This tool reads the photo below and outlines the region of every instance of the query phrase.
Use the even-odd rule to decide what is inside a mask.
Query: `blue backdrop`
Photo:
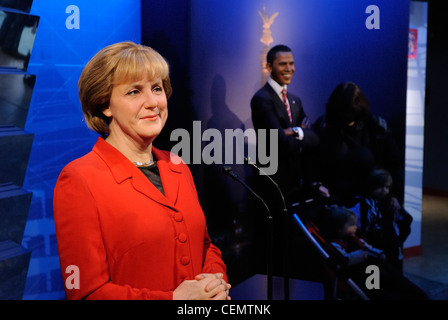
[[[226,101],[230,109],[246,126],[251,126],[249,100],[260,85],[260,53],[264,46],[260,41],[262,34],[262,21],[258,12],[265,8],[268,16],[278,13],[271,27],[273,42],[271,46],[281,43],[290,46],[295,55],[296,71],[290,89],[301,97],[307,114],[314,120],[323,113],[326,102],[332,90],[342,81],[352,81],[358,84],[370,100],[374,111],[391,121],[398,116],[404,124],[406,98],[407,56],[407,34],[409,26],[409,0],[390,1],[384,0],[367,1],[337,0],[300,1],[290,0],[241,1],[235,0],[222,1],[216,0],[205,1],[191,0],[191,28],[190,61],[193,95],[193,105],[205,120],[211,116],[210,95],[213,79],[218,76],[223,77],[227,91]],[[366,12],[366,8],[373,4],[379,8],[379,29],[368,29],[365,24],[371,14]]]
[[[53,189],[59,173],[68,162],[90,151],[96,140],[97,135],[88,130],[84,122],[77,94],[77,81],[86,62],[99,50],[109,44],[120,41],[129,40],[140,42],[141,37],[140,24],[140,0],[95,1],[83,0],[68,1],[50,0],[35,0],[30,13],[41,17],[28,69],[29,73],[36,75],[36,81],[25,130],[35,135],[23,189],[34,192],[22,246],[33,250],[23,299],[60,299],[65,298],[55,239],[52,207]]]

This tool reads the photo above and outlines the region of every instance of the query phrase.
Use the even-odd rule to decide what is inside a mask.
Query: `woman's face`
[[[112,91],[109,107],[102,112],[108,117],[111,117],[110,127],[110,136],[116,136],[123,135],[139,143],[144,143],[151,142],[159,135],[167,120],[167,100],[161,79],[149,79],[146,77],[139,81],[131,83],[126,83],[115,85]]]

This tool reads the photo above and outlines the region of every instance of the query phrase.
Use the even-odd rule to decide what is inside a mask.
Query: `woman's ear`
[[[112,117],[112,113],[109,106],[108,107],[103,109],[102,112],[106,117]]]

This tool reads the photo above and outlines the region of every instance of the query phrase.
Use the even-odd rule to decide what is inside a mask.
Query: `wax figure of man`
[[[318,137],[309,126],[307,117],[300,98],[287,90],[295,71],[294,57],[290,48],[284,45],[278,45],[271,48],[267,54],[266,68],[271,73],[266,84],[255,93],[251,100],[252,121],[257,134],[258,151],[261,143],[265,143],[268,151],[271,143],[269,132],[273,129],[278,131],[278,170],[271,177],[279,186],[285,198],[287,205],[306,199],[313,193],[313,178],[305,175],[308,170],[304,167],[307,160],[306,154],[319,144]],[[253,179],[258,180],[255,185],[259,188],[259,192],[271,208],[274,218],[274,274],[283,274],[288,273],[287,268],[296,272],[302,273],[297,266],[304,265],[295,263],[290,258],[290,262],[286,261],[288,254],[287,244],[291,242],[289,228],[292,228],[288,217],[283,216],[280,211],[281,207],[280,198],[270,182],[263,176],[256,175]],[[259,253],[254,255],[258,259],[262,258],[267,240],[263,225],[254,226],[257,240],[261,247]],[[261,137],[260,130],[266,130],[268,134],[265,142]],[[276,157],[270,155],[271,159]]]
[[[279,185],[285,196],[293,198],[304,191],[302,187],[306,184],[303,167],[303,153],[307,147],[317,146],[318,142],[317,136],[309,126],[309,121],[302,105],[301,99],[287,90],[295,71],[294,57],[290,48],[284,45],[277,45],[270,49],[267,55],[266,69],[271,73],[266,84],[256,92],[251,101],[251,108],[253,125],[257,132],[261,129],[278,129],[278,171],[272,177]]]

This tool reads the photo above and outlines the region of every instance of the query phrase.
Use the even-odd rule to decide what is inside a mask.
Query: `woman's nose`
[[[144,106],[146,108],[154,108],[158,106],[158,101],[156,98],[156,97],[152,91],[150,91],[143,96],[145,97]]]

